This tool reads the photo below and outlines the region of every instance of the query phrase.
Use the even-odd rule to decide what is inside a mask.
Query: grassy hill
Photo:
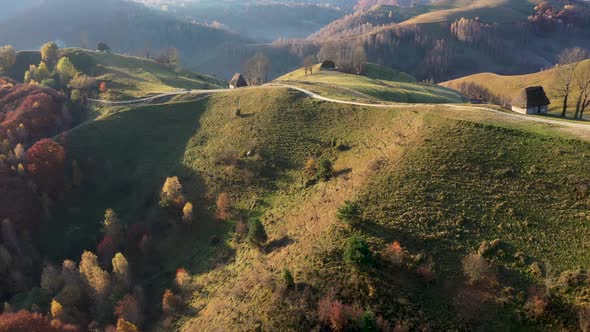
[[[511,76],[506,76],[489,73],[484,73],[473,75],[442,83],[439,85],[454,89],[460,90],[462,85],[470,83],[474,83],[488,89],[492,93],[510,101],[514,99],[522,89],[531,86],[543,86],[552,102],[550,109],[552,113],[560,114],[563,102],[559,95],[555,68],[531,74]],[[574,98],[571,98],[569,103],[570,113],[575,110],[576,97],[579,92],[574,88],[573,94]],[[578,71],[586,71],[590,70],[590,60],[586,60],[578,66]]]
[[[521,122],[500,115],[474,110],[451,110],[444,106],[368,108],[314,101],[295,91],[271,87],[230,92],[195,101],[123,110],[77,128],[63,138],[70,160],[79,160],[84,174],[83,185],[68,195],[62,204],[68,208],[55,207],[55,222],[46,227],[49,234],[62,235],[61,248],[49,243],[45,249],[60,258],[96,242],[103,210],[113,207],[125,222],[155,225],[156,254],[163,262],[149,282],[161,291],[170,285],[175,269],[185,267],[193,276],[182,294],[188,306],[167,319],[159,328],[187,330],[307,330],[328,325],[317,312],[323,299],[332,299],[387,320],[394,326],[439,330],[574,329],[577,325],[573,306],[584,301],[585,296],[575,278],[552,279],[562,272],[590,264],[587,248],[589,203],[582,185],[590,179],[590,170],[586,167],[590,144],[565,135],[546,125]],[[169,220],[157,206],[157,194],[166,176],[179,175],[187,196],[197,208],[194,225],[163,227]],[[498,270],[497,284],[468,284],[461,273],[461,259],[479,248]],[[371,266],[352,266],[344,261],[345,243],[355,234],[367,240],[376,262]],[[530,290],[545,284],[545,278],[565,287],[551,291],[550,306],[541,320],[527,315],[526,304],[534,294]],[[260,217],[269,237],[261,250],[244,243],[243,221]],[[312,182],[304,167],[310,158],[333,160],[334,174],[328,181]],[[350,227],[335,216],[346,200],[358,202],[361,211],[359,223]],[[220,193],[228,193],[234,217],[217,220],[215,202]],[[388,261],[385,248],[396,239],[406,250],[401,265]],[[286,267],[294,274],[295,287],[284,288],[281,273]],[[585,271],[568,273],[583,278]],[[235,116],[235,108],[240,108],[242,116]]]
[[[63,56],[67,56],[77,69],[106,83],[110,87],[128,97],[138,97],[181,89],[212,89],[228,87],[226,82],[212,77],[184,70],[175,70],[151,60],[143,58],[75,49],[67,49],[62,52]]]
[[[60,56],[65,56],[71,61],[79,72],[94,77],[101,82],[105,82],[109,89],[117,92],[115,99],[125,99],[148,96],[154,94],[176,91],[180,89],[210,89],[227,88],[227,83],[219,79],[182,69],[176,70],[148,59],[118,54],[71,48],[60,50]],[[22,82],[26,70],[33,64],[38,65],[41,60],[40,52],[34,51],[26,51],[17,53],[17,64],[9,71],[8,76]]]
[[[315,65],[313,75],[305,76],[305,69],[300,69],[278,78],[276,82],[298,86],[327,97],[333,97],[343,100],[364,101],[368,102],[383,101],[411,103],[457,103],[462,101],[460,94],[452,90],[422,83],[417,83],[415,79],[409,75],[392,69],[372,64],[367,64],[364,75],[355,75],[332,71],[321,70],[319,65]]]

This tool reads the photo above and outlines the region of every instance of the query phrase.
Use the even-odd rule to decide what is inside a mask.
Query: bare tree
[[[577,75],[575,80],[577,88],[579,89],[579,93],[578,98],[576,104],[576,112],[574,118],[583,119],[583,114],[585,110],[590,104],[590,68],[579,71],[578,75]]]
[[[352,53],[352,65],[354,72],[358,75],[362,74],[365,64],[367,61],[367,57],[364,46],[360,44],[358,45],[357,45]]]
[[[16,62],[16,52],[13,46],[7,45],[8,46],[0,47],[0,72],[6,71],[10,69]]]
[[[250,84],[253,85],[258,85],[262,84],[266,82],[271,68],[271,63],[269,58],[261,53],[259,53],[247,61],[245,68],[245,72]]]
[[[303,63],[304,63],[305,75],[307,76],[309,72],[309,74],[313,74],[313,67],[316,62],[316,57],[312,55],[305,57]]]
[[[558,58],[558,68],[556,72],[557,89],[559,94],[563,99],[562,117],[566,117],[569,98],[573,87],[576,70],[580,62],[587,57],[587,52],[579,48],[571,48],[563,51]]]

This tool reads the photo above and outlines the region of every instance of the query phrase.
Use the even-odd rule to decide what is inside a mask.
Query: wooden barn
[[[247,81],[241,73],[236,73],[230,81],[229,84],[230,89],[235,89],[243,87],[247,87],[248,85]]]
[[[533,87],[528,87],[522,90],[520,94],[516,97],[512,104],[512,110],[519,113],[526,114],[544,114],[548,112],[549,106],[551,103],[546,94],[543,87],[539,86]]]

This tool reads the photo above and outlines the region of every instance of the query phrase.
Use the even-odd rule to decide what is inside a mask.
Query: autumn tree
[[[44,44],[41,49],[41,57],[44,63],[49,64],[47,65],[52,66],[56,64],[58,60],[58,55],[59,49],[56,43],[54,42],[49,42],[45,44]]]
[[[143,313],[140,302],[138,300],[134,295],[126,294],[117,304],[115,311],[115,315],[119,318],[121,318],[137,326],[141,326],[144,320]]]
[[[109,275],[106,271],[102,270],[98,263],[97,256],[88,251],[84,251],[81,258],[79,269],[80,274],[95,298],[99,303],[103,301],[107,295],[110,284],[110,280]]]
[[[32,313],[25,310],[14,313],[4,313],[0,315],[0,332],[57,332],[59,331],[52,326],[50,320],[46,317],[38,313]]]
[[[169,207],[173,207],[182,208],[185,203],[185,199],[182,190],[182,186],[178,177],[174,176],[175,177],[168,177],[165,182],[161,191],[160,198],[160,206],[165,208]]]
[[[129,269],[129,265],[127,259],[121,253],[117,253],[112,259],[113,273],[114,278],[119,284],[124,286],[125,288],[129,288],[131,284],[131,277]]]
[[[190,284],[191,276],[187,270],[183,268],[179,268],[176,272],[175,281],[176,286],[181,290],[185,290]]]
[[[566,118],[569,98],[573,88],[576,70],[580,62],[587,57],[587,52],[579,48],[565,49],[559,56],[558,61],[559,66],[556,71],[556,80],[558,93],[563,99],[563,104],[561,116]]]
[[[27,172],[32,176],[35,183],[41,192],[51,194],[55,194],[63,189],[65,176],[65,149],[58,143],[50,139],[43,139],[34,144],[27,152]]]
[[[260,85],[266,82],[271,68],[271,61],[265,54],[259,53],[252,58],[247,61],[245,67],[245,72],[250,84],[253,85]]]
[[[193,219],[193,204],[189,202],[187,202],[183,208],[183,213],[182,220],[186,223],[190,223]]]
[[[0,72],[5,72],[9,70],[16,62],[16,52],[13,46],[8,45],[6,46],[0,47]]]
[[[62,57],[57,64],[56,70],[59,76],[62,85],[67,85],[73,77],[74,78],[77,74],[77,70],[67,57]]]
[[[107,209],[105,212],[104,220],[102,223],[104,235],[111,237],[114,243],[115,247],[120,245],[123,240],[124,234],[123,226],[116,212],[112,209]]]

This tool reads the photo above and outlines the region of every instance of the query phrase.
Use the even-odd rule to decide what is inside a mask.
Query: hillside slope
[[[278,78],[275,82],[301,87],[326,97],[338,98],[342,100],[365,101],[385,101],[407,103],[458,103],[463,101],[461,95],[455,91],[429,84],[417,83],[415,79],[409,75],[392,69],[372,64],[366,64],[364,75],[356,75],[333,71],[320,70],[320,65],[315,65],[313,74],[305,76],[305,69],[299,69]]]
[[[558,88],[557,69],[553,68],[539,72],[525,75],[507,76],[499,75],[491,73],[485,73],[477,74],[442,83],[439,85],[461,91],[463,87],[471,83],[475,84],[489,90],[492,94],[497,96],[510,102],[525,88],[531,86],[543,86],[549,98],[552,102],[550,109],[551,113],[561,113],[562,103],[562,99],[559,95]],[[586,60],[580,64],[576,71],[580,72],[590,70],[590,60]],[[577,88],[573,88],[573,94],[574,98],[571,98],[569,102],[570,111],[575,108],[576,98],[579,92]]]
[[[514,122],[497,114],[482,122],[487,113],[478,110],[450,111],[445,107],[365,108],[314,101],[284,88],[264,88],[230,92],[197,101],[125,110],[80,127],[63,138],[70,160],[79,160],[85,175],[83,185],[65,198],[66,210],[56,206],[58,223],[46,226],[50,234],[68,234],[61,247],[46,247],[58,258],[96,242],[100,219],[105,208],[114,208],[126,223],[142,223],[160,231],[153,233],[162,264],[157,271],[146,271],[155,294],[170,286],[176,268],[184,267],[193,276],[180,291],[188,306],[161,320],[161,329],[204,330],[313,330],[374,319],[379,328],[484,330],[574,328],[578,324],[574,311],[583,287],[573,281],[569,288],[551,294],[549,308],[542,320],[528,315],[527,304],[539,294],[532,291],[560,272],[589,265],[586,242],[590,229],[587,222],[590,207],[583,191],[573,195],[590,176],[584,156],[590,155],[590,144],[558,134],[551,126]],[[175,220],[162,214],[157,204],[158,192],[166,176],[180,176],[187,196],[197,208],[193,225],[162,226]],[[492,283],[468,283],[461,272],[462,257],[478,249],[499,272]],[[372,266],[356,265],[346,261],[346,243],[356,235],[366,240],[374,258]],[[260,217],[269,239],[259,247],[246,244],[243,222]],[[335,169],[328,181],[313,181],[308,160],[331,159]],[[349,225],[337,219],[337,210],[348,200],[358,202],[361,212],[356,223]],[[336,323],[323,310],[325,303],[351,314]],[[388,247],[395,239],[403,249],[401,259],[392,261]],[[214,203],[224,192],[231,206],[227,215],[220,215],[220,205]],[[284,287],[283,269],[291,270],[295,285]],[[582,279],[584,271],[573,272]],[[365,311],[367,319],[358,318]]]
[[[227,87],[227,82],[208,76],[181,69],[176,70],[153,60],[142,58],[105,52],[99,52],[72,48],[60,50],[60,56],[67,57],[80,73],[96,78],[100,82],[106,83],[107,88],[116,93],[104,97],[123,100],[185,89],[218,89]],[[8,73],[11,78],[22,82],[26,70],[32,65],[38,65],[41,61],[40,51],[26,51],[17,53],[17,63]]]

